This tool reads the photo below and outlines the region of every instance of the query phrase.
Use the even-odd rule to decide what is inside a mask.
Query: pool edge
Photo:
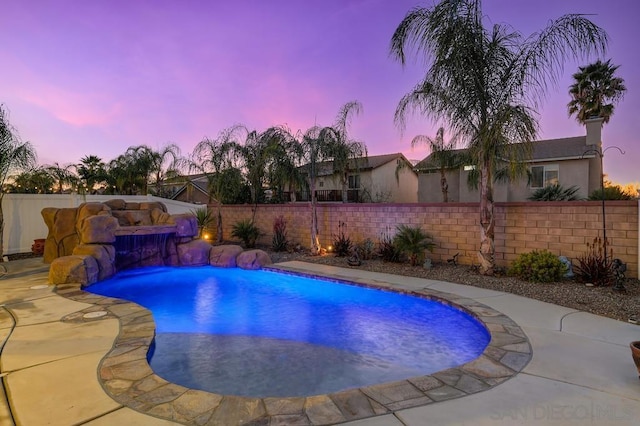
[[[98,370],[99,381],[107,394],[121,404],[145,414],[186,424],[294,423],[314,425],[339,423],[392,413],[398,410],[421,406],[462,397],[490,389],[514,377],[530,362],[532,355],[531,345],[525,333],[511,318],[473,299],[429,289],[408,290],[383,281],[351,279],[335,274],[304,271],[276,264],[267,269],[276,271],[317,277],[350,284],[376,288],[433,299],[462,310],[478,319],[491,335],[491,341],[479,357],[461,366],[440,371],[434,374],[322,395],[288,398],[256,398],[222,395],[187,388],[167,381],[156,375],[147,362],[146,355],[155,335],[155,324],[148,310],[132,302],[97,295],[83,291],[79,285],[59,285],[56,291],[60,296],[94,305],[84,311],[107,310],[109,315],[101,318],[119,318],[120,330],[112,348],[101,361]]]

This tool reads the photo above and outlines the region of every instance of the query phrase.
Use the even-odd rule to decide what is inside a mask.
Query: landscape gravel
[[[341,267],[451,282],[510,293],[574,309],[623,321],[638,321],[640,314],[640,280],[627,278],[624,284],[626,292],[615,291],[612,286],[602,287],[595,286],[590,287],[573,279],[568,279],[558,282],[549,283],[529,282],[502,273],[495,276],[480,275],[474,267],[466,265],[436,264],[429,270],[419,266],[413,267],[408,264],[384,262],[378,259],[362,261],[361,266],[350,266],[345,257],[337,257],[330,254],[322,256],[311,256],[305,253],[270,253],[274,262],[281,262],[293,260],[324,264]]]

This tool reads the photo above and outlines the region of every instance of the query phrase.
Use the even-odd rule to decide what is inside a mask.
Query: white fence
[[[30,252],[34,239],[46,238],[48,231],[40,212],[46,207],[67,208],[74,208],[85,202],[101,202],[113,199],[123,199],[129,202],[143,202],[158,201],[165,204],[169,213],[174,214],[187,213],[203,206],[151,196],[98,195],[91,195],[83,196],[74,194],[4,194],[2,205],[4,216],[4,233],[3,244],[4,254],[9,254]]]

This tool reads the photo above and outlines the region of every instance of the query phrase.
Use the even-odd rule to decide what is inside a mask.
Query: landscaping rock
[[[194,237],[198,235],[198,231],[197,220],[193,214],[186,213],[184,214],[172,215],[172,221],[176,226],[176,237]]]
[[[243,252],[242,246],[234,245],[219,245],[212,247],[209,256],[210,264],[214,266],[221,267],[237,267],[236,259],[239,254]]]
[[[113,245],[107,244],[80,244],[74,248],[73,255],[87,255],[91,256],[96,260],[98,268],[98,280],[102,280],[110,278],[116,273],[115,260],[115,249]]]
[[[44,208],[41,213],[48,228],[48,235],[45,244],[44,259],[45,263],[51,263],[55,258],[72,254],[73,248],[80,242],[76,230],[76,224],[77,208]]]
[[[118,220],[112,216],[108,215],[98,215],[85,218],[78,230],[80,242],[86,244],[112,244],[116,241],[115,231],[118,226]]]
[[[117,219],[120,226],[148,226],[152,225],[150,211],[146,210],[120,210],[118,211],[113,211],[111,215]]]
[[[272,264],[270,256],[263,250],[256,249],[254,250],[249,250],[243,252],[237,256],[236,261],[237,266],[243,269],[254,270],[260,269],[265,266]]]
[[[155,225],[168,224],[171,222],[171,215],[165,212],[158,208],[155,208],[150,211],[151,222]]]
[[[158,209],[166,213],[167,209],[164,203],[160,202],[143,202],[139,203],[139,209],[144,210],[151,210]]]
[[[53,285],[72,283],[79,283],[83,285],[87,285],[97,282],[99,273],[98,264],[94,257],[87,255],[73,255],[69,256],[62,256],[52,261],[49,271],[49,283]]]
[[[193,240],[191,241],[177,246],[177,252],[180,265],[187,266],[199,266],[208,265],[210,261],[210,251],[212,247],[206,240]]]
[[[112,199],[102,203],[108,206],[113,210],[124,210],[126,207],[126,202],[122,199]]]

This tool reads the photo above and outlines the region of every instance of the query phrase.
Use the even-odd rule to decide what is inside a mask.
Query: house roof
[[[586,145],[586,136],[573,137],[554,139],[535,141],[531,143],[533,148],[531,157],[524,162],[534,162],[592,158],[595,156],[596,145]],[[431,154],[414,166],[416,170],[426,170],[438,168],[431,162]],[[466,149],[457,149],[452,151],[461,153],[466,151]]]
[[[392,161],[396,161],[397,159],[401,159],[411,166],[411,164],[402,153],[392,153],[394,154],[389,154],[361,157],[349,160],[349,170],[371,170],[382,166]],[[333,161],[323,161],[316,164],[317,176],[325,176],[334,174]],[[306,164],[300,167],[301,171],[306,172],[309,168],[309,164]]]
[[[180,194],[186,190],[188,186],[192,186],[192,187],[208,196],[208,187],[207,182],[200,179],[201,175],[198,178],[189,180],[182,186],[173,194],[171,195],[170,199],[176,199]]]

